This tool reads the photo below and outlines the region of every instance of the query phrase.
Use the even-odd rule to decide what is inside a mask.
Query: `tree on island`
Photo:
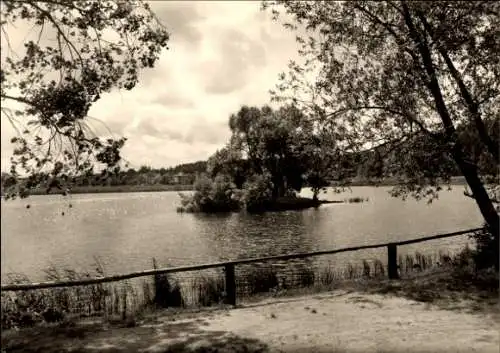
[[[347,157],[363,152],[372,152],[378,156],[376,175],[396,178],[398,182],[392,193],[397,196],[435,197],[444,184],[449,184],[455,165],[466,179],[470,193],[494,236],[498,241],[499,217],[488,192],[489,181],[498,181],[499,154],[498,143],[498,125],[488,128],[488,122],[498,123],[500,100],[500,44],[498,40],[500,24],[500,4],[496,2],[438,2],[374,1],[338,2],[321,1],[309,2],[272,1],[263,3],[264,8],[271,8],[274,19],[286,14],[285,26],[298,33],[297,40],[302,46],[300,53],[305,60],[303,65],[291,61],[288,74],[283,74],[277,90],[272,92],[274,100],[296,104],[302,111],[312,111],[318,122],[326,125],[336,133],[336,147]],[[471,130],[481,147],[474,151],[467,139],[456,131],[459,125]],[[307,32],[306,37],[300,35],[302,28]],[[313,84],[308,79],[308,75],[314,77]]]
[[[313,187],[315,198],[320,189],[325,185],[333,160],[329,157],[335,148],[335,141],[331,139],[327,141],[316,128],[310,118],[291,105],[274,110],[266,106],[260,108],[243,106],[236,114],[231,115],[229,124],[232,133],[229,145],[230,149],[239,153],[240,158],[245,158],[252,174],[262,175],[268,172],[272,185],[272,199],[283,197],[290,191],[299,192],[306,182]]]
[[[4,0],[0,8],[2,37],[1,95],[2,117],[10,122],[18,135],[11,140],[15,147],[11,160],[10,177],[5,197],[28,196],[31,189],[42,187],[50,188],[55,183],[69,184],[80,175],[93,175],[95,167],[103,168],[103,175],[119,172],[120,152],[126,138],[105,139],[95,135],[87,124],[89,108],[105,93],[117,89],[131,90],[137,83],[140,70],[154,66],[162,50],[167,47],[169,35],[147,4],[141,1],[28,1],[14,1]],[[16,27],[30,28],[34,38],[26,40],[23,52],[15,52],[9,36]]]
[[[208,160],[206,170],[208,174],[211,178],[215,178],[218,175],[225,175],[231,178],[232,181],[238,189],[242,189],[250,174],[250,164],[247,159],[243,159],[241,151],[237,150],[229,145],[226,146],[216,151]]]
[[[261,108],[244,106],[235,114],[230,115],[229,124],[232,134],[228,143],[208,159],[207,166],[208,176],[201,177],[195,184],[195,192],[193,196],[181,195],[182,210],[205,212],[215,212],[231,210],[238,210],[243,206],[248,210],[264,211],[270,209],[281,209],[311,207],[319,204],[318,195],[323,188],[329,185],[329,177],[333,174],[332,169],[335,164],[335,141],[332,135],[317,128],[311,119],[290,104],[275,110],[267,106]],[[313,201],[294,197],[306,184],[313,189]],[[222,189],[226,189],[226,197],[216,197]],[[234,200],[239,200],[239,205]]]

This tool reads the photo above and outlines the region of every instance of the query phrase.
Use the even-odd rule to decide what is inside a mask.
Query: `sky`
[[[298,46],[295,41],[295,34],[286,29],[279,23],[272,21],[270,11],[260,11],[260,1],[150,1],[151,8],[170,32],[169,49],[164,51],[154,69],[149,69],[140,75],[140,82],[132,91],[116,91],[105,95],[91,108],[89,115],[103,121],[92,120],[89,125],[102,132],[103,122],[115,135],[129,138],[121,154],[131,167],[138,168],[143,165],[159,168],[206,159],[225,144],[230,135],[228,121],[230,114],[237,112],[242,105],[260,105],[269,104],[270,96],[268,92],[278,81],[278,73],[286,71],[287,61],[297,58]],[[9,140],[14,134],[13,129],[2,118],[1,171],[8,170],[8,163],[12,150]]]

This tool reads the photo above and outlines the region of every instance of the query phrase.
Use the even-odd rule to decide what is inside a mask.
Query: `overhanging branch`
[[[476,199],[473,194],[466,190],[462,193],[466,196],[475,200]],[[491,202],[493,203],[500,204],[500,200],[499,200],[495,198],[490,198]]]
[[[472,96],[466,86],[459,72],[456,68],[448,53],[439,42],[436,37],[435,32],[423,13],[417,9],[417,15],[424,26],[425,29],[436,45],[439,53],[445,62],[452,76],[459,88],[461,95],[465,102],[474,123],[475,124],[481,139],[495,159],[496,163],[500,164],[500,159],[498,146],[492,140],[487,131],[479,111],[479,104]]]
[[[374,110],[382,110],[387,112],[391,114],[398,115],[407,119],[411,122],[416,124],[420,129],[423,132],[432,136],[435,135],[425,127],[421,121],[411,114],[407,112],[402,112],[392,108],[381,106],[358,106],[356,107],[343,108],[331,113],[327,114],[326,117],[335,117],[348,112],[351,111]]]

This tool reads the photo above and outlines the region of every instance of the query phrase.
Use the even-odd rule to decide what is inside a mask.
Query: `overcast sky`
[[[163,53],[155,68],[141,73],[141,83],[131,91],[114,92],[103,96],[91,109],[89,115],[102,120],[116,136],[124,136],[129,138],[122,155],[135,168],[146,165],[158,168],[205,159],[223,145],[229,138],[228,117],[243,105],[262,105],[270,102],[268,90],[274,87],[279,73],[286,70],[287,61],[297,57],[295,34],[283,28],[279,23],[273,22],[269,11],[260,12],[260,1],[226,1],[220,2],[184,1],[180,2],[164,1],[151,1],[151,7],[171,32],[170,49]],[[14,131],[2,120],[2,170],[7,170],[12,148],[9,141]],[[99,123],[91,120],[90,125],[99,130]]]

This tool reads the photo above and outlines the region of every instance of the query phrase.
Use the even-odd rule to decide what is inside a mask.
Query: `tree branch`
[[[455,132],[455,128],[447,107],[444,100],[433,63],[431,54],[426,42],[425,38],[420,35],[415,27],[408,7],[403,0],[402,4],[405,15],[405,21],[410,33],[411,38],[412,38],[417,46],[423,61],[428,78],[427,86],[431,92],[435,102],[437,111],[440,115],[447,134],[450,138]]]
[[[426,76],[424,75],[422,66],[420,61],[416,53],[408,48],[406,41],[399,35],[395,31],[392,27],[395,27],[381,20],[380,18],[370,12],[370,11],[359,5],[355,5],[355,9],[356,8],[367,15],[371,20],[377,23],[383,27],[393,36],[397,43],[403,50],[405,52],[409,54],[418,68],[418,72],[420,77],[426,86],[429,84]],[[404,9],[397,9],[398,12],[404,17]],[[397,7],[394,5],[389,3],[393,7]]]
[[[37,104],[27,99],[22,97],[18,97],[12,96],[5,94],[1,94],[1,98],[13,100],[18,102],[36,107],[37,107]]]
[[[357,107],[352,107],[340,109],[334,112],[327,114],[326,117],[334,117],[341,114],[349,111],[372,110],[383,110],[387,112],[392,114],[401,116],[407,119],[411,122],[417,124],[421,131],[425,133],[431,135],[435,135],[425,127],[422,122],[417,119],[416,117],[409,113],[401,112],[391,108],[382,106],[359,106]]]
[[[473,194],[466,190],[464,190],[463,194],[466,196],[475,200],[475,198]],[[492,203],[496,203],[499,204],[500,202],[500,200],[499,200],[495,198],[490,198],[490,199]]]
[[[39,11],[50,21],[67,44],[70,49],[70,54],[72,48],[78,57],[82,68],[84,67],[84,61],[80,54],[80,53],[74,45],[67,37],[57,22],[52,16],[51,13],[37,5],[37,3],[35,2],[30,2],[29,4]]]
[[[461,75],[456,68],[447,52],[438,41],[435,35],[434,30],[421,11],[417,9],[417,15],[424,26],[425,30],[436,44],[438,50],[445,62],[452,76],[459,88],[461,95],[465,101],[472,119],[475,124],[481,139],[495,159],[496,163],[500,164],[499,150],[497,145],[492,140],[487,131],[479,111],[479,102],[474,100],[462,79]]]

